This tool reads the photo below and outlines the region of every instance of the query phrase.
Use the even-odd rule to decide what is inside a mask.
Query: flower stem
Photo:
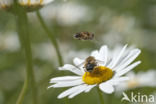
[[[32,91],[32,96],[33,104],[38,104],[37,101],[37,92],[35,80],[33,68],[32,55],[31,48],[30,37],[29,39],[28,19],[26,13],[26,11],[16,3],[16,9],[17,23],[18,33],[22,46],[22,48],[24,48],[25,55],[26,61],[26,76],[23,87],[17,100],[16,104],[22,104],[23,100],[24,100],[24,96],[25,96],[28,89],[29,84]]]
[[[63,60],[60,52],[59,47],[57,43],[56,39],[52,32],[49,30],[44,21],[40,13],[39,12],[38,10],[36,13],[36,14],[39,20],[39,21],[41,24],[43,28],[47,34],[55,48],[58,59],[59,65],[62,66],[63,64]]]
[[[97,90],[101,104],[104,104],[104,101],[102,92],[99,88],[98,86],[97,89]]]
[[[22,104],[23,100],[28,88],[28,78],[26,76],[23,87],[18,98],[16,102],[16,104]]]

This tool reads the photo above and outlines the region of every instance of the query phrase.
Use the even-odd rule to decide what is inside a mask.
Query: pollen
[[[86,84],[90,85],[97,84],[104,82],[112,78],[113,74],[113,71],[110,69],[104,66],[98,66],[94,68],[93,71],[89,72],[85,72],[83,76],[83,80]]]

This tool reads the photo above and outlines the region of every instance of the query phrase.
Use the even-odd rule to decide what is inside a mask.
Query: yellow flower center
[[[95,84],[99,84],[100,83],[108,80],[112,78],[113,74],[113,71],[110,69],[106,67],[102,66],[98,66],[96,67],[90,72],[85,72],[83,76],[83,81],[87,84],[91,85]]]

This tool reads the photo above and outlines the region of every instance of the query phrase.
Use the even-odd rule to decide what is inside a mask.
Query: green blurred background
[[[118,44],[126,44],[133,45],[141,49],[142,51],[141,55],[139,56],[137,60],[141,60],[143,62],[139,66],[134,69],[135,72],[144,71],[156,68],[156,0],[89,0],[56,0],[48,5],[40,9],[40,11],[49,28],[53,33],[58,42],[64,62],[65,63],[72,63],[72,59],[75,57],[83,58],[88,56],[91,51],[95,49],[99,49],[101,45],[105,44],[109,46],[109,47],[113,47]],[[10,13],[0,9],[0,104],[15,104],[22,87],[24,81],[26,65],[23,51],[21,51],[21,46],[18,38],[17,31],[16,21],[15,16]],[[32,47],[33,55],[33,62],[35,74],[36,82],[37,80],[38,100],[39,104],[65,104],[66,99],[57,99],[57,95],[61,92],[67,88],[63,88],[54,89],[52,88],[47,90],[47,88],[50,84],[48,83],[50,78],[63,75],[74,75],[71,73],[58,71],[57,69],[59,66],[54,47],[51,43],[50,40],[45,32],[42,28],[34,11],[28,14],[31,43]],[[99,100],[98,95],[95,88],[91,92],[87,93],[83,93],[79,95],[74,98],[69,100],[70,104],[98,104]],[[95,37],[94,41],[81,41],[73,39],[74,34],[81,31],[88,31],[94,33]],[[146,87],[144,88],[138,88],[131,90],[125,92],[129,93],[131,91],[138,91],[142,93],[147,94],[156,93],[156,87]],[[108,100],[109,104],[121,104],[121,96],[109,95],[104,95],[107,101]],[[24,100],[24,104],[32,104],[31,92],[29,89]],[[128,102],[124,102],[124,104],[128,104]]]

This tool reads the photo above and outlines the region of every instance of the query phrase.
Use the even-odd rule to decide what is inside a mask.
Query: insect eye
[[[77,38],[79,37],[79,34],[75,34],[74,37]]]
[[[92,64],[88,64],[86,67],[87,70],[91,70],[96,66]]]

